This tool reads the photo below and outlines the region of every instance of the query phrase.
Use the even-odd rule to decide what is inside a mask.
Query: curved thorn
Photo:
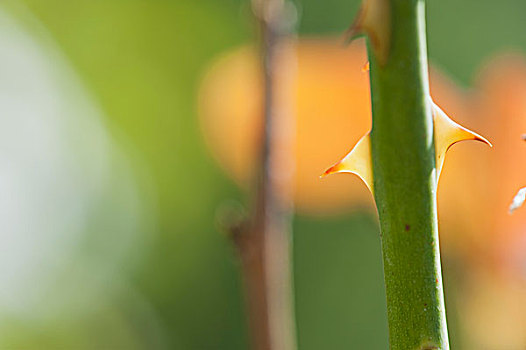
[[[370,140],[369,133],[360,139],[351,151],[340,161],[325,171],[320,177],[321,178],[334,173],[351,173],[357,175],[367,186],[369,190],[373,193],[373,183],[371,159]]]
[[[466,140],[474,140],[486,143],[492,148],[492,145],[486,138],[468,129],[463,127],[452,120],[447,116],[445,112],[441,109],[431,100],[432,111],[434,126],[435,157],[437,173],[437,181],[439,177],[443,166],[446,153],[452,145],[458,142]]]
[[[509,214],[512,214],[514,211],[522,206],[526,199],[526,187],[520,189],[514,197],[511,204],[510,205],[509,210]]]
[[[364,0],[362,5],[355,20],[348,29],[345,34],[345,41],[348,45],[353,39],[365,34],[368,36],[379,62],[383,64],[386,62],[389,51],[390,43],[391,21],[390,5],[388,0]]]
[[[345,32],[343,38],[344,36],[344,45],[346,46],[348,45],[356,39],[364,35],[365,34],[362,30],[358,23],[353,23]]]

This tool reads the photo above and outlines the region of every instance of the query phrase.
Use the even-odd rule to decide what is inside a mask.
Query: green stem
[[[374,178],[374,192],[380,219],[389,326],[390,348],[394,350],[423,349],[449,349],[445,314],[439,250],[436,198],[436,175],[433,124],[429,94],[425,26],[425,0],[388,0],[391,16],[390,49],[386,62],[379,62],[373,49],[369,48],[373,122],[371,137],[372,162]]]

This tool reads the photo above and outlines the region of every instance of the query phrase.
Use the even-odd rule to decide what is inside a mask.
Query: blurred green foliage
[[[243,299],[235,255],[229,243],[214,225],[215,210],[227,199],[245,200],[245,196],[220,171],[203,145],[196,116],[196,93],[204,66],[217,54],[229,48],[255,39],[255,27],[251,22],[248,1],[234,0],[75,0],[11,0],[6,3],[12,13],[25,20],[19,6],[26,6],[49,31],[95,97],[108,118],[107,123],[117,139],[131,144],[135,166],[146,168],[154,181],[158,219],[157,233],[152,232],[154,241],[147,254],[126,277],[137,292],[148,300],[159,319],[158,330],[149,332],[128,306],[133,301],[126,291],[109,296],[106,304],[87,321],[60,326],[52,332],[57,339],[48,340],[50,330],[33,328],[28,324],[10,325],[23,335],[26,344],[85,344],[81,348],[106,349],[246,349],[248,342],[243,311]],[[388,347],[379,235],[374,216],[357,212],[351,216],[326,219],[295,218],[295,258],[299,344],[301,349],[384,349]],[[466,0],[428,1],[430,57],[464,83],[468,84],[476,67],[491,53],[502,48],[526,48],[525,22],[526,3],[519,0],[484,1]],[[301,34],[341,33],[347,28],[358,6],[357,0],[303,0],[301,4]],[[111,332],[100,327],[101,320],[119,325],[123,317],[132,328],[111,327]],[[159,333],[163,341],[154,340]]]

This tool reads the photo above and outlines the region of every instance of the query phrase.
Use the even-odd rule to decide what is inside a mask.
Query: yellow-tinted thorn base
[[[437,174],[437,182],[440,175],[444,162],[445,156],[449,148],[455,143],[466,140],[477,140],[485,143],[492,147],[491,143],[485,138],[478,134],[463,127],[452,120],[432,101],[431,101],[434,129],[435,155]]]
[[[321,176],[322,177],[336,173],[351,173],[356,175],[362,179],[372,193],[373,193],[373,186],[372,167],[370,141],[370,136],[368,134],[361,138],[352,150],[340,161],[325,171]]]

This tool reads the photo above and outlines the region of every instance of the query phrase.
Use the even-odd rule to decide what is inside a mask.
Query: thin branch
[[[292,176],[294,167],[293,144],[294,119],[292,112],[294,56],[290,40],[295,20],[295,15],[291,4],[282,0],[254,0],[253,9],[262,27],[262,42],[261,49],[264,80],[264,119],[263,140],[253,206],[251,216],[245,225],[238,226],[232,236],[240,255],[252,344],[254,350],[292,350],[296,348],[294,313],[292,259],[292,233],[291,229],[292,211]],[[280,84],[276,84],[278,75]]]

